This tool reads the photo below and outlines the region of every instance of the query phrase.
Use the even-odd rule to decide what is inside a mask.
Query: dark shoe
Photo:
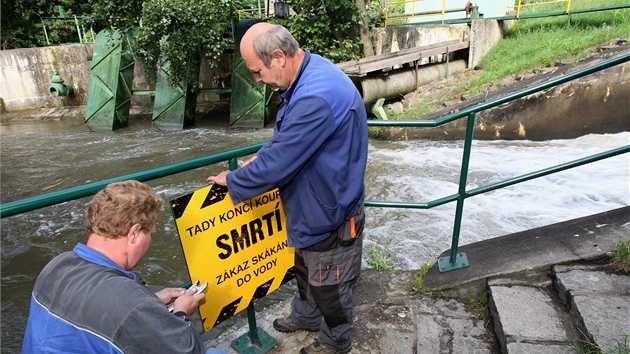
[[[305,347],[300,350],[300,354],[344,354],[350,352],[352,348],[351,346],[343,350],[340,350],[321,344],[316,340],[313,343]]]
[[[310,328],[302,326],[293,322],[290,317],[284,318],[279,318],[273,321],[273,327],[280,332],[289,333],[301,330],[309,331],[310,332],[315,332],[319,331],[319,327],[317,328]]]

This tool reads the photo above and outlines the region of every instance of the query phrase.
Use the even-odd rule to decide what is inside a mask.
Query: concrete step
[[[622,345],[626,349],[630,332],[630,277],[625,275],[612,274],[601,266],[572,266],[556,265],[550,274],[522,274],[517,276],[489,279],[490,308],[496,336],[500,344],[502,353],[509,354],[583,353],[587,350],[597,348],[607,354]]]
[[[576,334],[568,315],[553,292],[551,279],[505,278],[489,279],[490,307],[496,336],[503,354],[556,354],[573,354],[577,353],[575,342],[577,338]]]
[[[553,267],[555,288],[566,307],[575,326],[582,335],[584,340],[594,344],[604,353],[621,352],[619,348],[628,348],[630,344],[630,276],[611,273],[608,269],[602,266],[572,266],[558,265]]]

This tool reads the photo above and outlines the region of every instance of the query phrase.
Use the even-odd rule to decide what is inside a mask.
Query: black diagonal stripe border
[[[271,278],[271,279],[257,287],[256,291],[254,293],[250,302],[250,305],[257,301],[263,297],[268,293],[271,286],[275,278]]]
[[[224,307],[221,311],[214,325],[215,326],[219,324],[229,318],[233,316],[240,303],[243,297],[239,297],[239,298]]]
[[[210,189],[204,200],[203,204],[201,205],[200,210],[204,208],[224,200],[228,191],[227,187],[216,184],[213,184]]]
[[[178,219],[184,214],[185,210],[189,203],[194,193],[191,193],[171,200],[171,206],[173,214],[175,219]]]
[[[295,278],[295,267],[293,266],[286,270],[283,280],[282,279],[281,285],[286,283],[290,281]]]

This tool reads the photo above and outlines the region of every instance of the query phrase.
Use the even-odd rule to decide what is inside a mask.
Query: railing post
[[[451,248],[449,257],[442,257],[438,259],[438,268],[440,272],[444,272],[463,268],[469,266],[469,262],[465,253],[457,253],[461,223],[463,212],[464,202],[467,196],[466,191],[467,179],[469,167],[469,163],[473,137],[475,117],[475,112],[471,112],[468,116],[467,121],[466,138],[465,138],[460,177],[453,232]]]
[[[238,167],[238,162],[236,157],[232,157],[234,158],[229,159],[229,170],[232,171],[237,169]]]

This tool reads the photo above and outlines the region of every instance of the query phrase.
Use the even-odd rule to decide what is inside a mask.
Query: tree
[[[235,11],[230,0],[198,0],[193,2],[178,0],[147,0],[142,11],[142,25],[138,39],[138,47],[145,60],[146,67],[152,74],[162,60],[170,63],[170,80],[174,85],[187,78],[189,84],[195,89],[197,82],[195,77],[187,77],[188,70],[191,65],[199,65],[196,59],[204,55],[212,67],[216,65],[232,42],[231,33],[232,20],[235,16]]]
[[[53,2],[42,0],[1,0],[1,8],[0,25],[2,38],[1,47],[5,49],[25,48],[43,46],[47,45],[41,18],[46,17],[59,17],[60,15],[56,6],[62,6],[66,16],[87,14],[91,11],[87,1],[77,2],[70,0],[60,0]],[[50,43],[61,43],[78,42],[77,30],[73,22],[53,21],[46,24]]]
[[[359,25],[359,30],[360,36],[363,46],[363,51],[364,57],[373,56],[374,54],[374,50],[372,44],[369,28],[368,19],[369,15],[365,5],[365,0],[355,0],[360,13],[359,17],[361,21]]]
[[[131,0],[92,0],[93,10],[89,20],[93,25],[102,25],[119,30],[124,33],[129,33],[132,29],[136,29],[135,46],[136,53],[144,58],[146,71],[154,79],[159,63],[169,62],[170,83],[177,85],[185,79],[193,89],[197,86],[197,77],[188,77],[188,71],[192,65],[198,65],[197,57],[206,56],[210,65],[215,66],[231,43],[231,22],[235,15],[235,10],[230,0],[198,0],[194,1],[174,0],[148,0],[144,2]]]
[[[357,59],[360,55],[362,42],[359,36],[359,29],[357,25],[360,13],[359,9],[353,0],[289,0],[287,2],[295,13],[283,23],[298,40],[303,48],[322,55],[335,62],[339,62]]]

